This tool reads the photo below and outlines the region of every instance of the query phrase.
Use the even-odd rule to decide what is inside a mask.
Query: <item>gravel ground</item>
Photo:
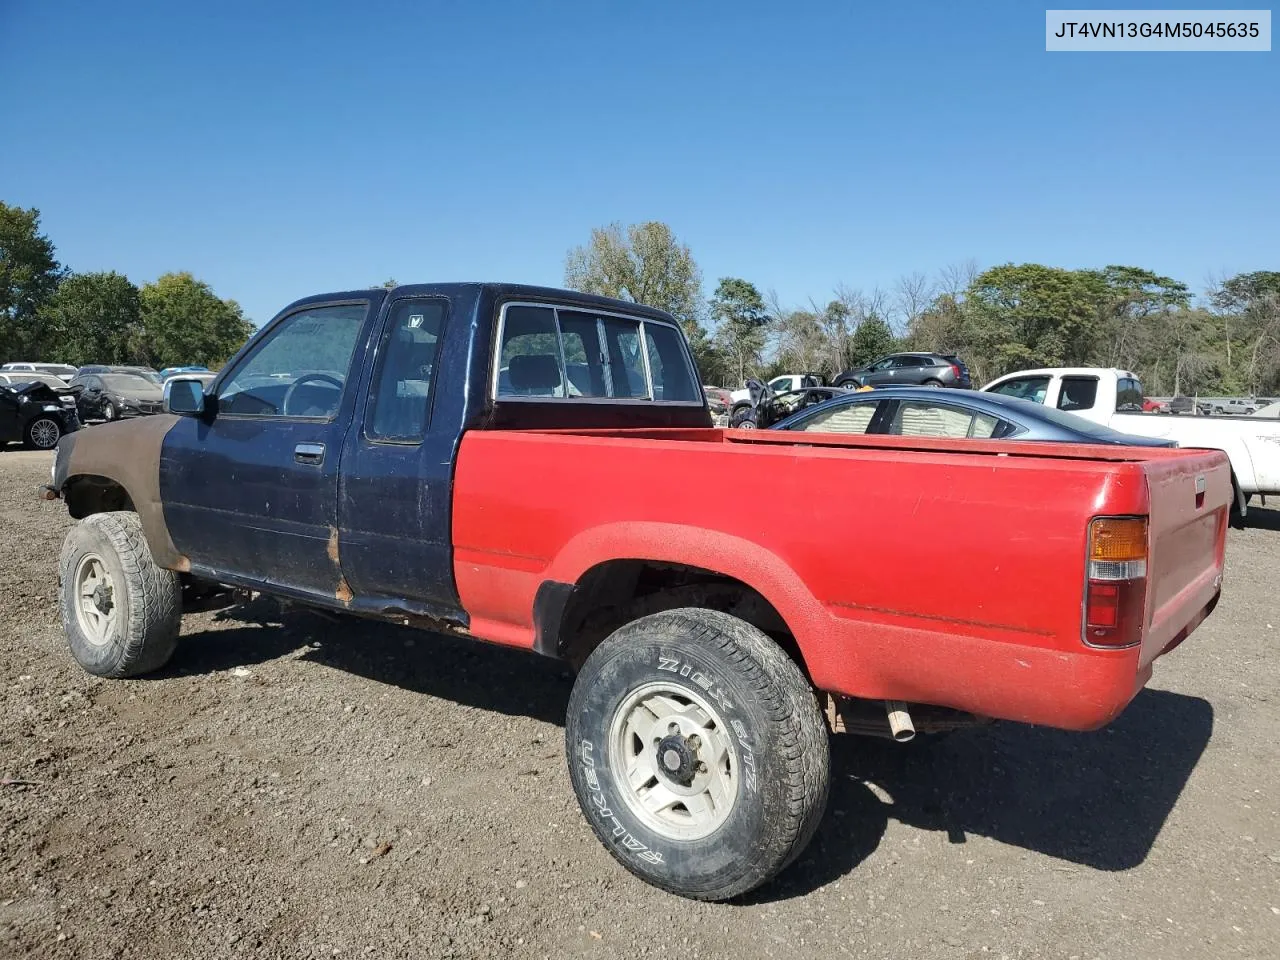
[[[33,488],[48,475],[50,455],[0,450],[0,567],[6,574],[0,626],[0,775],[34,782],[0,787],[0,957],[206,957],[763,957],[990,958],[1276,957],[1280,954],[1279,677],[1275,644],[1280,632],[1280,511],[1260,510],[1250,528],[1230,533],[1225,600],[1199,632],[1158,667],[1152,684],[1110,728],[1085,736],[1011,725],[967,732],[928,749],[840,737],[834,747],[835,784],[825,823],[802,861],[744,903],[702,906],[667,896],[632,879],[601,849],[577,810],[562,759],[562,719],[571,679],[557,664],[530,655],[382,625],[339,623],[265,602],[186,618],[180,649],[163,677],[103,682],[80,672],[65,650],[55,608],[55,562],[68,521],[62,504],[37,502]]]

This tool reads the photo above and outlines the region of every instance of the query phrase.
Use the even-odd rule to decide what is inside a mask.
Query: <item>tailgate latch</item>
[[[1197,510],[1203,508],[1206,488],[1206,479],[1204,475],[1197,475],[1195,482],[1195,506]]]

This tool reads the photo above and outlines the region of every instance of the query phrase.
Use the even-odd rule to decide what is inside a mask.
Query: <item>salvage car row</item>
[[[158,371],[146,366],[90,365],[76,368],[66,364],[15,362],[0,366],[0,445],[20,441],[30,449],[54,449],[61,437],[87,423],[104,422],[159,413],[162,409],[162,388],[165,381],[179,374],[210,380],[214,375],[205,367],[173,367]]]

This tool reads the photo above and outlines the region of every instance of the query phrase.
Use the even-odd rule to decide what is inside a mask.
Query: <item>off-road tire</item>
[[[72,656],[86,672],[103,677],[118,678],[138,676],[158,670],[167,663],[175,650],[180,629],[182,589],[178,575],[155,564],[138,515],[131,512],[107,512],[91,515],[73,526],[66,536],[60,560],[60,610]],[[76,571],[86,555],[99,557],[111,580],[113,602],[121,605],[114,629],[105,643],[95,644],[84,634],[77,612]]]
[[[721,901],[746,893],[771,879],[803,851],[821,820],[827,800],[830,762],[827,730],[811,686],[796,663],[759,629],[728,614],[701,608],[682,608],[649,615],[625,624],[603,641],[587,658],[573,688],[566,720],[566,750],[572,783],[588,823],[609,852],[634,875],[663,890],[696,900]],[[698,839],[679,839],[644,822],[629,805],[614,744],[615,715],[635,693],[656,684],[688,690],[700,696],[718,712],[738,760],[735,798],[724,821],[711,833]]]

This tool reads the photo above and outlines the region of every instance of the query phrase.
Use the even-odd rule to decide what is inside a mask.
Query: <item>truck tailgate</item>
[[[1150,460],[1144,466],[1149,488],[1150,509],[1148,587],[1146,614],[1147,627],[1141,649],[1140,664],[1143,668],[1197,625],[1220,588],[1224,560],[1226,532],[1232,495],[1229,463],[1222,453],[1206,451],[1202,457]]]

